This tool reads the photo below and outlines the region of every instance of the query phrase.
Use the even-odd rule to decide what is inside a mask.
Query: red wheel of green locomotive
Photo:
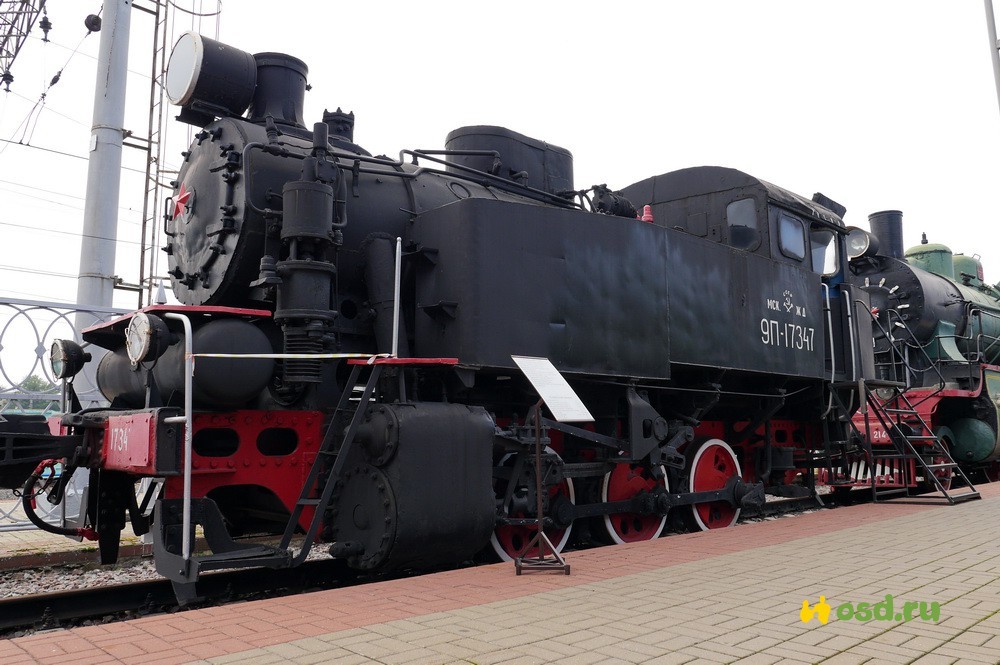
[[[651,492],[658,488],[668,490],[665,468],[660,465],[661,479],[657,479],[649,468],[640,465],[627,463],[618,464],[603,477],[601,488],[601,499],[606,502],[623,501],[628,500],[643,492]],[[655,539],[661,534],[666,524],[666,515],[629,513],[618,513],[604,516],[603,523],[607,537],[617,544]]]
[[[953,468],[946,468],[932,471],[938,482],[945,491],[950,490],[954,473]],[[945,456],[938,455],[929,458],[929,464],[934,465],[943,464],[950,461]],[[933,491],[937,491],[937,487],[930,478],[925,478],[923,484],[925,488]]]
[[[510,561],[519,557],[537,557],[539,553],[537,545],[528,550],[528,546],[532,538],[538,531],[535,525],[525,526],[502,525],[496,527],[490,539],[492,550],[502,561]],[[575,504],[575,492],[572,479],[564,478],[561,482],[547,488],[550,506],[560,498]],[[544,532],[557,551],[562,551],[571,536],[572,524],[565,528],[546,528]],[[496,496],[503,498],[507,489],[505,481],[495,481],[494,486]],[[523,510],[513,511],[506,505],[505,512],[508,517],[517,518],[528,517]],[[513,454],[508,454],[501,460],[500,465],[513,465],[515,458]],[[556,454],[552,448],[546,447],[546,452]]]
[[[732,448],[721,439],[711,439],[701,443],[689,457],[690,461],[688,489],[693,492],[723,489],[730,477],[742,475],[740,465]],[[692,512],[695,524],[702,530],[724,528],[734,525],[739,517],[741,510],[724,501],[692,504]]]

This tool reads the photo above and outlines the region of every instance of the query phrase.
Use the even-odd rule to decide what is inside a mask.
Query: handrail
[[[831,363],[831,383],[836,383],[836,358],[834,333],[833,328],[829,286],[821,281],[821,286],[824,296],[824,308],[827,320],[827,325],[829,332],[830,351]]]
[[[395,249],[394,284],[394,292],[391,353],[391,357],[398,358],[399,336],[400,304],[401,276],[402,242],[401,237],[396,237]]]
[[[849,343],[851,351],[851,362],[850,379],[854,380],[858,378],[859,370],[857,357],[860,334],[856,329],[857,325],[854,320],[853,306],[850,300],[849,292],[847,293],[846,312],[849,335]]]
[[[894,315],[897,320],[894,325],[903,328],[914,342],[912,345],[905,340],[895,340],[892,336],[887,337],[894,354],[898,353],[893,341],[901,341],[908,349],[916,348],[926,361],[928,366],[928,370],[933,370],[939,379],[937,389],[925,396],[914,404],[920,404],[944,389],[946,381],[940,370],[940,364],[932,359],[927,352],[925,346],[916,341],[916,337],[899,312],[891,307],[887,312],[887,320],[892,328]],[[902,360],[904,367],[914,374],[921,371],[928,371],[914,368],[902,354],[898,354]],[[908,375],[905,383],[909,389],[911,387]],[[940,350],[939,336],[935,338]]]
[[[939,364],[930,358],[925,346],[916,341],[916,337],[912,330],[906,323],[902,315],[897,309],[890,307],[885,309],[888,330],[881,322],[875,313],[869,310],[869,315],[873,323],[883,335],[888,343],[893,375],[893,379],[898,379],[895,373],[895,367],[902,366],[906,371],[902,383],[906,384],[907,388],[911,388],[911,377],[919,372],[933,371],[939,379],[937,389],[922,399],[918,404],[944,389],[946,382],[940,370]],[[919,369],[913,366],[908,358],[900,350],[897,345],[898,341],[902,343],[909,349],[917,349],[926,361],[927,369]],[[892,330],[897,327],[902,328],[915,343],[910,344],[907,340],[897,338],[892,334]],[[855,302],[867,304],[860,300]],[[934,339],[939,342],[939,338]]]
[[[980,318],[979,332],[976,337],[976,350],[978,358],[985,360],[987,352],[1000,342],[1000,337],[983,334],[982,316],[986,316],[1000,321],[1000,315],[993,312],[970,306],[969,315],[972,316],[974,311]],[[991,340],[988,346],[982,348],[982,341],[985,339]]]
[[[184,415],[165,418],[166,423],[185,423],[184,449],[182,533],[182,557],[186,565],[190,558],[191,552],[191,487],[193,436],[193,384],[194,364],[192,327],[190,318],[183,314],[172,312],[167,312],[164,317],[181,321],[184,327],[185,339],[185,369],[185,380]]]

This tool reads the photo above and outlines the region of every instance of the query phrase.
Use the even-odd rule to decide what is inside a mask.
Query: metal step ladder
[[[926,484],[931,485],[941,496],[921,496],[920,499],[945,500],[949,505],[980,498],[980,494],[961,468],[951,456],[946,446],[933,432],[906,395],[903,384],[889,381],[864,381],[866,409],[865,415],[867,450],[869,454],[871,486],[875,503],[891,498],[912,496],[910,486],[916,484],[916,475],[922,475]],[[871,443],[869,413],[873,413],[890,440],[885,443]],[[879,487],[876,470],[880,462],[900,477],[888,487]],[[950,471],[950,478],[962,484],[956,492],[944,484],[938,474],[942,471]],[[879,388],[891,390],[891,396],[881,400],[873,391]],[[919,444],[922,454],[914,445]]]
[[[303,486],[298,500],[291,514],[278,548],[288,552],[303,512],[307,508],[314,508],[302,547],[290,561],[290,566],[297,566],[307,558],[331,500],[336,484],[355,439],[383,370],[386,364],[375,360],[371,367],[371,372],[364,389],[356,405],[351,405],[352,393],[364,364],[354,364],[345,389],[342,393],[320,446],[308,477]],[[336,433],[349,415],[351,420],[339,446]],[[318,498],[312,495],[322,477],[322,490]]]

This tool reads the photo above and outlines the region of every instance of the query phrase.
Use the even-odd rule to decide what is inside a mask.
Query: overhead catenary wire
[[[130,74],[144,79],[148,81],[150,78],[149,72],[143,72],[129,68],[127,70]],[[74,51],[70,47],[50,39],[49,44],[67,51]],[[98,60],[97,56],[86,52],[80,52],[78,55],[96,62]],[[40,41],[43,40],[39,37],[29,35],[29,39]]]
[[[0,179],[0,184],[5,184],[28,189],[50,195],[63,197],[85,202],[85,197],[79,196],[15,182]],[[82,206],[72,204],[48,199],[43,200],[28,193],[14,189],[0,187],[0,190],[42,201],[45,203],[52,204],[77,210],[83,210]],[[136,208],[128,206],[120,206],[118,210],[126,212],[139,212]],[[142,222],[127,219],[119,218],[119,222],[122,222],[138,226]]]
[[[217,4],[218,8],[215,12],[197,12],[193,10],[189,10],[179,6],[174,0],[167,0],[167,4],[179,11],[190,15],[194,17],[202,18],[220,16],[222,9],[222,4],[221,0],[218,0]]]
[[[81,160],[88,161],[88,157],[74,154],[54,149],[26,143],[0,138],[0,142],[10,145],[17,145],[22,147],[35,149]],[[141,174],[145,177],[145,170],[122,166],[122,170]],[[0,148],[0,153],[4,150]]]
[[[45,300],[50,298],[53,296],[46,294],[32,293],[3,288],[2,290],[4,294],[12,294]]]
[[[0,225],[5,226],[30,230],[33,231],[46,232],[72,236],[81,238],[86,237],[118,243],[134,245],[142,245],[137,241],[133,241],[87,234],[80,232],[67,231],[63,230],[23,225],[10,222],[6,222],[0,221]]]
[[[46,104],[47,111],[70,121],[80,126],[87,127],[88,124],[68,115],[55,110],[50,106]],[[15,91],[11,91],[3,93],[6,95],[12,95],[32,103],[35,101],[30,98]]]
[[[78,275],[74,274],[70,274],[44,270],[40,269],[26,268],[16,266],[0,265],[0,270],[2,270],[47,276],[77,279]]]
[[[16,142],[24,145],[26,134],[28,143],[32,135],[27,135],[28,126],[31,124],[31,117],[36,114],[40,116],[42,108],[44,108],[47,95],[49,90],[60,81],[63,73],[81,47],[88,36],[93,33],[88,30],[77,45],[70,54],[63,65],[50,80],[43,90],[38,99],[30,110],[25,118],[18,126],[11,138],[12,140],[23,127],[22,140]],[[0,149],[1,155],[13,141],[9,139]],[[37,127],[38,118],[35,116],[34,127]],[[32,128],[31,134],[33,135],[34,129]]]

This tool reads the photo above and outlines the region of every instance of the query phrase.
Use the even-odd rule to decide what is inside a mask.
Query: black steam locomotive
[[[283,53],[248,54],[189,32],[180,39],[172,55],[165,85],[183,120],[199,127],[167,204],[165,230],[173,292],[183,305],[155,305],[83,332],[84,341],[105,351],[95,376],[111,407],[70,412],[51,425],[22,423],[22,433],[49,452],[25,486],[34,495],[54,461],[91,471],[88,525],[67,534],[98,538],[103,561],[113,561],[127,515],[137,533],[152,528],[159,571],[179,584],[194,582],[201,571],[227,567],[294,565],[319,538],[356,569],[430,567],[465,560],[484,550],[507,559],[525,554],[540,504],[547,536],[561,549],[575,532],[592,540],[624,542],[657,538],[671,513],[685,515],[700,529],[730,526],[765,493],[809,491],[814,469],[844,458],[857,443],[849,432],[859,376],[872,366],[866,292],[849,283],[843,208],[819,193],[809,200],[734,169],[701,166],[652,177],[615,192],[603,185],[575,191],[570,152],[497,126],[464,127],[451,132],[442,151],[402,151],[399,159],[372,155],[353,142],[353,114],[329,112],[309,130],[302,116],[307,65]],[[511,356],[548,358],[594,415],[591,423],[534,422],[531,413],[540,397]],[[54,367],[68,379],[83,367],[84,349],[64,341],[53,347]],[[244,545],[236,536],[265,532],[283,533],[279,547]],[[137,501],[133,485],[140,477],[165,478],[163,486]],[[538,502],[534,461],[535,425],[544,433]],[[192,552],[196,524],[202,527],[212,554]],[[59,500],[62,481],[51,481],[50,497]],[[305,543],[292,548],[295,533],[306,532]]]

